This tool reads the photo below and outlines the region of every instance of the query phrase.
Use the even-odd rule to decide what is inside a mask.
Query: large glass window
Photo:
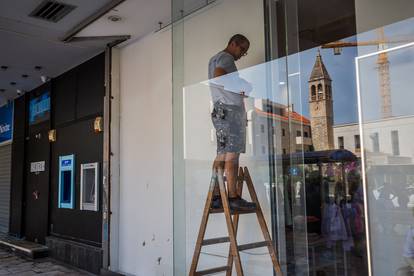
[[[176,275],[191,275],[199,230],[205,232],[207,241],[201,242],[201,252],[196,271],[218,267],[228,271],[231,262],[226,221],[222,213],[211,215],[207,229],[200,229],[204,207],[209,191],[210,181],[215,179],[215,168],[222,166],[227,195],[231,199],[238,179],[236,172],[239,166],[248,168],[266,221],[283,275],[401,275],[411,273],[414,253],[410,251],[412,234],[411,195],[414,175],[411,171],[413,151],[410,146],[412,131],[409,75],[413,68],[413,52],[412,3],[404,0],[394,6],[386,1],[362,0],[349,1],[333,0],[303,1],[292,0],[272,1],[252,0],[192,1],[172,0],[173,11],[174,151],[174,250]],[[239,253],[245,275],[273,275],[273,266],[266,248],[249,248]],[[264,239],[253,214],[238,217],[237,244],[251,244]],[[250,41],[249,45],[239,42],[231,44],[230,37],[240,33]],[[245,188],[240,196],[248,202],[254,201]],[[222,203],[215,197],[211,208]],[[221,244],[212,244],[221,237]]]

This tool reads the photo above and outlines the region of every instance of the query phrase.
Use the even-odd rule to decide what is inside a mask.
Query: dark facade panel
[[[57,141],[53,144],[51,162],[51,195],[50,199],[51,205],[51,234],[62,237],[96,245],[101,243],[101,225],[102,221],[101,202],[102,195],[101,187],[99,187],[99,212],[80,210],[80,167],[82,163],[87,163],[100,162],[100,172],[102,167],[103,145],[103,137],[102,133],[95,133],[93,127],[94,123],[94,119],[84,120],[61,128],[57,128]],[[58,208],[59,170],[59,156],[70,155],[75,154],[75,205],[74,209],[70,209]],[[101,174],[100,174],[98,183],[102,183]]]
[[[104,54],[100,54],[78,67],[78,72],[77,74],[78,78],[77,101],[77,105],[76,114],[78,119],[91,115],[96,114],[103,114],[103,103],[105,92],[104,84],[105,78],[105,58]]]
[[[76,116],[76,101],[77,79],[77,68],[65,73],[58,77],[52,80],[52,106],[53,110],[52,117],[52,121],[55,126],[65,123],[70,122],[75,120]]]

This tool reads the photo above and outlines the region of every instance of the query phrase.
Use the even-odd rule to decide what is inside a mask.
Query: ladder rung
[[[215,238],[207,239],[203,240],[202,245],[209,245],[223,243],[230,242],[230,241],[229,237],[217,237],[219,238]]]
[[[257,248],[262,247],[268,246],[269,244],[269,242],[265,241],[261,242],[258,242],[246,244],[240,245],[238,247],[239,251],[243,251],[245,250]]]
[[[231,267],[227,266],[221,266],[223,267],[218,267],[204,270],[195,272],[195,274],[196,276],[201,275],[207,275],[220,272],[226,271]]]
[[[246,210],[231,210],[231,214],[245,214],[256,213],[257,209],[255,207],[254,209]],[[210,209],[209,213],[223,213],[224,211],[224,209]]]

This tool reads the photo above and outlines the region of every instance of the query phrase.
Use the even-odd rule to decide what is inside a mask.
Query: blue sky
[[[308,92],[308,80],[316,58],[318,48],[314,48],[287,57],[250,67],[239,71],[240,76],[252,84],[254,90],[250,93],[250,97],[271,99],[276,102],[284,104],[293,103],[295,111],[309,117]],[[379,51],[379,46],[344,47],[340,55],[334,55],[332,49],[320,49],[323,61],[332,79],[334,106],[334,124],[358,123],[355,59],[356,57]],[[390,83],[391,88],[393,112],[393,116],[413,115],[414,90],[412,81],[414,70],[414,47],[389,53]],[[380,119],[379,80],[377,66],[377,55],[360,60],[360,85],[364,120]],[[385,45],[386,48],[391,48],[414,40],[414,19],[407,19],[384,27],[385,36],[387,40],[399,42]],[[377,29],[355,36],[343,39],[345,41],[356,41],[360,42],[379,39]],[[289,89],[289,101],[287,97],[287,85]],[[287,82],[286,75],[290,75]]]

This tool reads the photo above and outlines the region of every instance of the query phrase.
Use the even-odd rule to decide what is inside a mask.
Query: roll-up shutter
[[[11,174],[11,144],[8,145],[0,146],[0,232],[7,233],[9,228],[9,220],[10,198]]]

